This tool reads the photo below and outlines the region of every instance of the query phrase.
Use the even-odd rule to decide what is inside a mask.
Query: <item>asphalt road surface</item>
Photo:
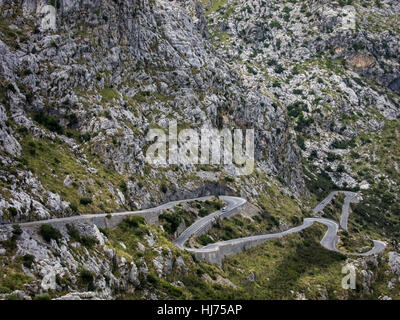
[[[238,197],[221,196],[220,198],[227,202],[227,208],[226,212],[217,211],[207,216],[196,221],[189,227],[175,240],[175,244],[180,248],[194,253],[199,252],[215,251],[218,247],[230,244],[244,244],[253,242],[256,240],[270,240],[280,238],[293,233],[299,232],[309,227],[314,223],[321,223],[329,227],[320,243],[325,248],[332,251],[348,254],[337,249],[339,224],[332,220],[324,218],[306,218],[302,225],[290,229],[279,233],[252,236],[213,243],[198,249],[185,247],[185,242],[193,235],[197,235],[199,231],[203,230],[215,222],[216,218],[223,214],[227,215],[231,211],[246,203],[246,200]],[[315,207],[314,212],[316,214],[321,213],[325,207],[329,204],[338,193],[343,193],[346,197],[342,206],[341,225],[344,230],[347,230],[347,223],[349,215],[350,203],[353,199],[357,197],[357,193],[346,191],[333,191],[324,200]],[[363,253],[350,253],[351,255],[364,256],[368,256],[380,253],[385,250],[386,244],[381,241],[374,240],[374,246],[370,251]]]
[[[329,250],[339,252],[337,248],[338,238],[337,234],[339,227],[338,222],[324,218],[306,218],[302,225],[290,229],[279,233],[253,236],[214,243],[199,249],[187,248],[184,244],[191,236],[206,232],[216,221],[219,217],[223,218],[230,217],[240,212],[240,207],[248,201],[240,197],[226,196],[218,197],[226,202],[226,210],[221,210],[214,212],[207,216],[199,219],[186,229],[182,233],[174,242],[179,248],[193,252],[202,252],[211,250],[215,250],[218,246],[229,244],[250,242],[254,240],[270,240],[279,238],[294,233],[299,232],[309,227],[314,223],[321,223],[329,227],[321,241],[322,246]],[[347,223],[349,215],[350,202],[357,197],[357,193],[346,191],[333,191],[324,200],[315,207],[314,211],[315,215],[321,213],[326,206],[330,203],[337,194],[341,192],[346,195],[342,209],[341,219],[340,224],[343,229],[347,231]],[[153,208],[136,211],[129,211],[112,213],[111,216],[124,216],[135,215],[142,213],[166,210],[184,202],[210,200],[215,196],[206,196],[197,198],[174,201]],[[18,224],[22,227],[38,226],[38,225],[61,222],[66,223],[101,217],[105,217],[109,214],[104,213],[100,214],[92,214],[28,222]],[[351,253],[354,255],[367,256],[379,253],[385,250],[386,244],[381,241],[374,240],[374,248],[365,253]]]

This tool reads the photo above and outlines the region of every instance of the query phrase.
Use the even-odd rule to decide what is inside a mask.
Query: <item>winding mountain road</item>
[[[206,228],[211,226],[216,222],[219,217],[223,218],[227,216],[231,216],[234,209],[238,208],[243,205],[247,202],[245,199],[237,197],[225,196],[220,196],[219,198],[227,203],[226,207],[226,211],[219,210],[196,221],[184,231],[181,234],[174,242],[179,248],[184,249],[184,243],[193,235],[208,231]]]
[[[360,256],[368,256],[380,253],[385,250],[386,244],[381,241],[374,240],[374,246],[370,251],[363,253],[346,253],[341,251],[337,248],[339,224],[332,220],[318,217],[312,218],[305,218],[303,224],[285,231],[273,234],[258,235],[213,243],[201,248],[189,248],[185,246],[185,242],[192,236],[198,236],[208,231],[215,222],[217,218],[227,218],[239,212],[241,207],[246,203],[246,200],[238,197],[221,196],[220,198],[227,202],[227,208],[225,212],[217,211],[204,218],[199,219],[188,228],[175,240],[175,244],[180,248],[198,255],[203,258],[219,262],[226,256],[240,252],[248,248],[262,243],[268,240],[276,239],[294,233],[299,232],[309,227],[315,223],[321,223],[329,227],[320,243],[325,248],[331,251],[340,252],[344,254]],[[346,191],[335,191],[330,193],[327,197],[316,206],[314,210],[314,214],[319,214],[334,198],[338,193],[342,193],[346,196],[343,204],[340,224],[343,229],[347,231],[347,223],[349,215],[350,203],[358,196],[357,193]],[[222,250],[222,257],[215,257]]]
[[[73,222],[89,220],[93,220],[95,218],[106,218],[109,214],[113,217],[124,216],[122,217],[147,213],[161,211],[169,209],[184,202],[195,201],[201,201],[210,200],[214,198],[214,196],[205,196],[203,197],[183,200],[179,200],[166,203],[156,207],[142,210],[134,211],[129,211],[110,213],[91,214],[79,215],[69,217],[57,218],[29,222],[17,223],[22,227],[38,226],[44,224],[66,223]]]
[[[309,227],[314,223],[321,223],[327,226],[328,229],[320,243],[325,248],[332,251],[341,252],[337,249],[339,224],[335,221],[320,217],[310,218],[305,218],[303,224],[285,231],[273,234],[258,235],[213,243],[201,248],[189,248],[184,245],[191,236],[197,236],[207,233],[212,226],[219,219],[229,218],[240,212],[247,202],[244,198],[229,196],[218,197],[226,202],[226,209],[217,211],[209,215],[199,219],[186,229],[180,235],[174,242],[178,248],[191,252],[211,262],[220,263],[224,257],[241,252],[246,249],[269,240],[280,238],[293,233],[299,232]],[[347,224],[349,215],[350,203],[355,201],[358,197],[357,193],[346,191],[333,191],[313,209],[316,216],[321,213],[327,205],[331,203],[334,198],[338,193],[342,193],[346,196],[342,208],[340,223],[341,228],[347,231]],[[51,224],[55,225],[76,222],[90,221],[96,224],[101,220],[106,220],[110,214],[103,213],[101,214],[91,214],[29,222],[19,223],[20,227],[33,227],[45,224]],[[174,201],[153,208],[136,211],[117,212],[111,214],[113,218],[117,217],[120,221],[127,216],[140,215],[145,216],[155,212],[160,212],[185,202],[211,200],[215,196],[205,196],[197,198]],[[367,256],[379,253],[385,250],[386,244],[381,241],[374,240],[374,247],[369,251],[365,253],[351,253],[352,255]]]

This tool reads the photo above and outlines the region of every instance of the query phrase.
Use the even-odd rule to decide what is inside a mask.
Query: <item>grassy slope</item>
[[[357,289],[353,291],[342,290],[341,283],[343,275],[341,272],[347,258],[340,254],[331,252],[320,246],[319,242],[326,229],[321,225],[316,225],[298,234],[290,235],[282,239],[271,241],[225,260],[222,268],[203,262],[198,261],[189,254],[174,247],[172,243],[165,238],[158,228],[150,228],[157,238],[157,246],[162,247],[164,253],[169,248],[175,256],[181,256],[189,270],[185,273],[174,268],[172,273],[163,280],[157,277],[151,261],[159,254],[149,248],[143,253],[139,253],[137,249],[137,241],[145,243],[144,239],[133,232],[127,232],[119,227],[109,232],[110,243],[117,248],[120,255],[144,258],[150,271],[150,275],[141,288],[137,289],[133,294],[121,295],[125,299],[141,299],[145,289],[155,291],[161,298],[188,299],[296,299],[296,293],[304,293],[307,299],[318,299],[324,296],[330,299],[357,298],[377,298],[376,293],[371,295],[362,295],[361,283],[358,277]],[[206,273],[215,281],[220,276],[233,282],[236,288],[226,287],[217,283],[210,283],[203,278]],[[373,288],[385,291],[384,284],[387,280],[382,271],[378,271],[376,277],[377,281]],[[185,287],[179,288],[169,285],[175,281],[181,281]],[[118,241],[122,241],[127,245],[127,250],[122,249]],[[254,281],[249,280],[249,275],[254,275]]]

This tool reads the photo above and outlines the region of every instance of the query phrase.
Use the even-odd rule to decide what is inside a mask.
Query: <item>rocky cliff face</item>
[[[367,2],[363,1],[300,1],[285,3],[277,1],[255,1],[251,3],[227,1],[208,11],[210,37],[221,55],[243,73],[248,82],[256,84],[277,104],[286,108],[296,133],[297,142],[303,151],[303,157],[307,159],[305,174],[310,188],[316,191],[325,187],[320,183],[312,183],[316,178],[322,182],[321,175],[333,181],[336,186],[344,188],[368,188],[381,182],[379,177],[398,191],[398,153],[392,148],[398,139],[399,97],[397,87],[399,72],[399,30],[397,24],[400,6],[394,1]],[[377,141],[394,138],[392,142],[387,142],[388,150]],[[386,153],[388,157],[376,155]],[[373,171],[374,175],[364,174]]]
[[[56,0],[0,0],[0,222],[17,222],[81,214],[151,207],[165,201],[221,192],[242,195],[262,210],[280,214],[281,225],[292,224],[287,208],[291,206],[307,211],[307,203],[302,201],[310,192],[319,198],[333,189],[361,190],[363,199],[354,209],[355,220],[352,231],[366,230],[379,233],[390,241],[399,235],[399,209],[398,198],[400,181],[399,154],[400,76],[399,27],[400,5],[396,0],[368,1],[276,1],[272,0],[232,1],[97,0],[93,1]],[[171,119],[177,120],[179,128],[198,129],[202,127],[255,129],[256,169],[251,176],[231,177],[229,168],[217,166],[173,166],[154,168],[145,163],[146,136],[150,128],[167,128]],[[79,273],[75,267],[83,264],[99,276],[103,267],[112,272],[114,254],[85,252],[86,262],[61,256],[72,250],[67,243],[43,244],[40,238],[30,247],[30,236],[24,232],[17,242],[19,257],[32,253],[36,260],[47,259],[45,264],[35,269],[35,277],[49,268],[57,268],[56,274]],[[43,30],[41,8],[48,3],[56,8],[56,27],[50,30]],[[107,284],[99,284],[104,298],[115,296]],[[121,275],[131,274],[135,268],[128,263],[121,267]],[[3,241],[12,238],[12,227],[5,227]],[[69,286],[65,283],[55,287],[52,279],[51,290],[62,291]],[[122,291],[130,286],[125,282],[113,287]],[[283,193],[290,205],[279,203]],[[34,291],[46,290],[40,281]],[[46,251],[46,258],[35,254]],[[273,208],[264,205],[270,200]]]
[[[22,220],[32,214],[22,212],[21,207],[32,207],[33,213],[43,217],[56,213],[67,214],[71,197],[65,197],[61,193],[72,193],[91,198],[96,204],[100,192],[111,195],[109,202],[101,205],[111,208],[149,206],[152,202],[162,200],[163,196],[150,190],[158,189],[156,180],[163,179],[172,184],[171,190],[194,189],[181,182],[174,184],[176,177],[195,172],[195,168],[167,172],[168,176],[145,166],[144,157],[146,142],[145,137],[150,127],[157,126],[167,128],[169,119],[176,118],[179,126],[197,128],[203,126],[241,128],[256,128],[256,157],[261,169],[271,175],[279,175],[289,184],[294,192],[304,192],[300,155],[283,109],[275,106],[272,100],[253,83],[249,83],[221,57],[207,39],[207,25],[199,4],[164,1],[90,1],[56,1],[57,13],[57,30],[40,32],[40,1],[3,1],[4,37],[1,42],[3,102],[2,109],[2,162],[9,168],[14,167],[16,171],[3,170],[4,179],[13,182],[4,189],[12,189],[14,196],[5,197],[10,206],[16,207]],[[61,139],[60,148],[83,174],[78,178],[76,172],[59,173],[44,159],[46,169],[40,165],[36,172],[21,163],[21,141],[32,144],[45,138],[52,142]],[[90,189],[100,170],[112,170],[115,177],[104,174],[104,187]],[[34,195],[20,179],[40,179],[42,183],[34,183],[41,190]],[[44,175],[53,175],[56,192],[42,179]],[[72,184],[74,190],[61,190]],[[123,189],[116,180],[123,181]],[[61,158],[60,166],[66,165]]]

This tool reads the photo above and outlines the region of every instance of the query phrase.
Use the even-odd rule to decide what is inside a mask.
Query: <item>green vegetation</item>
[[[307,111],[308,110],[307,106],[304,102],[300,101],[297,101],[292,104],[288,106],[287,105],[288,115],[291,117],[295,118],[299,117],[302,113],[303,111]]]
[[[297,135],[296,137],[296,141],[298,145],[301,149],[305,150],[305,142],[304,138],[300,135]]]
[[[119,99],[119,97],[120,97],[118,93],[115,89],[111,88],[105,88],[99,92],[102,97],[102,102],[105,103],[110,103],[114,100],[112,99]]]
[[[228,3],[228,1],[226,0],[202,0],[201,2],[203,7],[206,9],[205,15],[207,15],[220,9]]]
[[[20,49],[20,43],[25,43],[28,41],[27,30],[32,26],[30,22],[26,21],[26,28],[21,29],[19,28],[17,29],[11,28],[12,22],[15,19],[20,18],[22,14],[21,14],[20,10],[14,10],[12,15],[9,20],[4,18],[0,20],[0,32],[2,36],[2,41],[6,43],[10,48],[11,50],[15,50]]]
[[[8,211],[11,215],[11,216],[15,217],[18,213],[17,209],[14,207],[10,207],[7,209]]]
[[[223,206],[223,202],[216,200],[213,201],[207,200],[203,203],[202,202],[202,206],[200,209],[198,213],[200,217],[203,217],[208,215],[214,211],[220,210]]]
[[[82,268],[79,273],[79,279],[80,285],[87,289],[89,291],[93,291],[95,288],[94,281],[94,277],[93,273],[86,269]]]
[[[355,235],[367,236],[372,239],[383,239],[388,237],[392,239],[397,239],[400,235],[400,208],[397,200],[395,200],[400,191],[398,185],[400,182],[400,173],[395,169],[400,157],[399,131],[400,129],[399,120],[385,121],[385,126],[382,131],[375,134],[368,134],[362,133],[354,142],[357,146],[349,155],[353,171],[357,172],[359,181],[365,180],[371,187],[367,190],[362,190],[363,200],[359,203],[351,205],[352,213],[349,218],[349,232],[352,236]],[[361,244],[364,239],[357,239]],[[376,161],[373,161],[372,156],[373,153]]]
[[[213,239],[212,242],[222,241],[259,234],[263,234],[276,231],[280,224],[280,222],[294,226],[299,225],[307,214],[300,209],[298,203],[291,198],[281,193],[273,186],[266,186],[263,194],[258,201],[260,209],[255,212],[249,213],[245,210],[240,214],[228,219],[218,219],[215,225],[212,226],[207,235],[189,241],[189,244],[196,247],[207,244]]]
[[[59,134],[63,134],[64,133],[64,129],[60,124],[59,120],[52,116],[48,115],[43,112],[39,112],[39,113],[34,114],[33,119],[37,122],[42,125],[47,129],[51,131],[55,132]]]
[[[159,218],[160,221],[164,221],[164,223],[162,224],[167,233],[172,234],[174,234],[176,231],[181,222],[181,218],[176,214],[174,214],[164,213],[160,215]]]
[[[172,211],[168,210],[160,215],[159,219],[166,232],[170,235],[172,235],[176,232],[178,228],[181,223],[185,223],[186,227],[190,226],[198,217],[203,217],[213,212],[222,208],[225,203],[217,198],[212,200],[200,201],[189,202],[185,207],[181,205],[175,206]]]
[[[304,170],[306,177],[305,181],[308,190],[311,190],[313,194],[315,194],[318,200],[322,200],[324,198],[332,191],[338,189],[326,171],[321,171],[319,174],[317,170],[313,165],[308,165],[306,170]]]
[[[178,251],[171,242],[179,227],[192,224],[196,219],[210,214],[224,205],[222,201],[212,200],[181,205],[164,212],[158,217],[162,228],[147,225],[142,216],[131,216],[112,230],[102,230],[110,241],[105,245],[116,250],[118,255],[140,265],[142,257],[149,268],[149,273],[131,298],[140,298],[145,290],[156,289],[161,298],[198,299],[228,298],[292,299],[297,297],[290,290],[303,293],[309,298],[318,298],[322,294],[316,288],[320,285],[327,288],[327,298],[341,298],[353,293],[343,292],[340,287],[342,256],[325,250],[319,244],[324,230],[318,225],[302,233],[285,237],[226,260],[221,268],[199,261],[187,252]],[[363,202],[352,205],[353,212],[350,216],[350,233],[342,232],[340,245],[343,250],[352,251],[371,245],[369,238],[398,238],[400,234],[400,207],[398,201],[400,175],[396,164],[400,163],[398,121],[385,121],[385,129],[378,133],[355,131],[360,136],[353,138],[339,138],[332,143],[330,151],[326,160],[334,167],[318,168],[304,162],[307,188],[312,192],[311,199],[286,194],[284,188],[291,175],[286,166],[276,166],[279,172],[278,181],[271,181],[257,172],[252,176],[243,178],[219,177],[219,183],[229,184],[238,194],[242,186],[254,185],[258,199],[252,202],[253,208],[233,218],[219,221],[208,233],[193,240],[204,246],[212,242],[272,231],[286,226],[297,225],[311,213],[301,207],[303,203],[320,200],[337,187],[328,175],[346,172],[358,179],[367,181],[372,187],[362,192]],[[346,56],[346,52],[337,54],[341,48],[327,48],[321,36],[315,39],[320,49],[310,61],[288,63],[300,41],[291,29],[291,24],[307,16],[314,26],[316,17],[310,10],[309,3],[290,0],[285,3],[272,2],[260,17],[260,24],[241,32],[239,41],[235,44],[229,34],[215,29],[225,29],[219,22],[233,15],[237,2],[224,0],[201,0],[208,18],[212,43],[217,36],[219,45],[232,45],[233,59],[241,60],[250,51],[250,60],[242,61],[250,74],[257,75],[275,88],[272,93],[264,92],[278,102],[280,93],[289,89],[299,100],[286,107],[297,133],[296,142],[305,151],[308,139],[312,138],[311,144],[318,148],[320,131],[314,132],[313,120],[319,121],[336,135],[342,134],[359,119],[384,121],[378,110],[362,110],[356,114],[340,115],[335,108],[341,106],[346,111],[347,97],[328,80],[347,73],[345,60],[332,58]],[[122,143],[122,131],[104,141],[96,138],[96,134],[106,136],[104,132],[85,133],[77,132],[79,120],[87,121],[86,116],[113,118],[112,105],[119,99],[125,108],[137,114],[142,113],[140,103],[150,107],[153,101],[165,103],[162,108],[149,108],[148,120],[155,119],[166,110],[175,111],[179,103],[174,102],[175,95],[148,91],[138,91],[134,97],[123,96],[116,88],[107,87],[99,91],[77,95],[88,112],[83,119],[78,119],[70,102],[64,104],[73,112],[64,114],[51,100],[45,102],[45,111],[32,113],[33,121],[47,130],[74,138],[89,163],[82,164],[69,146],[60,139],[35,138],[28,129],[10,120],[3,129],[13,130],[22,146],[22,156],[16,160],[19,164],[6,169],[11,171],[30,170],[38,178],[45,189],[60,195],[61,199],[71,203],[65,214],[108,212],[120,209],[113,190],[120,189],[127,197],[127,180],[138,178],[117,174],[103,154],[109,154]],[[22,281],[30,281],[21,270],[22,266],[30,269],[36,260],[31,255],[15,256],[17,247],[16,242],[22,231],[19,226],[14,226],[12,237],[1,244],[10,260],[0,257],[0,292],[8,292],[21,287]],[[2,39],[13,51],[31,35],[20,27],[21,11],[12,9],[16,24],[3,19],[0,23]],[[183,258],[189,271],[183,274],[175,270],[166,278],[159,278],[151,261],[160,255],[166,256],[170,253]],[[151,194],[150,201],[155,202],[172,192],[167,175],[160,169],[163,177],[150,179],[155,176],[147,171],[137,184],[144,191],[151,188],[157,195]],[[357,14],[363,19],[360,23],[368,26],[398,32],[398,15],[384,16],[369,16],[362,11]],[[225,95],[226,104],[230,104],[232,95],[221,90],[225,86],[220,75],[214,72],[208,76],[214,85],[198,94],[203,104],[211,94]],[[12,84],[0,79],[0,102],[7,106],[7,93],[21,91],[28,104],[35,97],[20,83]],[[81,243],[85,248],[75,248],[77,252],[96,252],[97,239],[80,234],[73,226],[68,226],[70,240]],[[14,222],[17,216],[28,216],[33,220],[39,219],[30,209],[18,206],[3,210],[3,218]],[[254,23],[249,15],[258,12],[250,2],[242,7],[240,14],[230,21],[238,25]],[[86,290],[94,290],[94,273],[82,268],[79,272],[78,283]],[[341,194],[324,211],[325,217],[338,220],[343,198]],[[40,234],[47,242],[61,239],[61,233],[49,225],[41,225]],[[150,78],[165,70],[137,62],[136,71],[147,72]],[[347,75],[346,84],[349,88],[359,86],[368,87],[368,80]],[[309,42],[314,36],[315,30],[301,30],[307,39],[302,45],[310,52],[315,52]],[[229,290],[217,282],[219,276],[231,279],[238,288]],[[236,111],[228,108],[222,112],[218,111],[217,122],[222,126],[223,116],[235,117]],[[110,84],[110,71],[97,70],[97,80]],[[271,47],[278,58],[268,60],[265,67],[263,48]],[[291,128],[280,124],[275,127],[278,136],[286,137]],[[314,149],[308,160],[325,161],[324,154]],[[243,46],[250,43],[254,33],[264,34],[254,48]],[[360,51],[368,48],[356,39],[348,50]],[[285,153],[280,152],[272,162],[288,164]],[[362,1],[361,6],[382,7],[381,0],[373,2]],[[191,69],[193,75],[208,75],[208,68]],[[361,3],[351,0],[339,0],[341,6]],[[0,189],[8,190],[10,181],[0,181]],[[36,295],[37,300],[49,300],[50,294]],[[149,248],[149,236],[154,239],[157,250]],[[178,280],[184,282],[185,287],[176,287],[170,283]],[[297,16],[298,10],[292,11],[293,4],[301,6],[302,15]],[[156,40],[150,50],[157,53],[160,44]],[[78,34],[94,40],[86,30],[81,30]],[[126,124],[136,134],[141,133],[132,123]],[[137,87],[136,83],[121,83],[124,88]],[[101,95],[101,107],[86,108],[99,103],[96,94]],[[209,166],[201,166],[204,171],[220,171]],[[33,73],[30,69],[19,71],[25,76]],[[262,104],[266,117],[270,118],[269,109]],[[72,184],[64,185],[63,181],[69,175]],[[319,83],[313,91],[309,86],[315,80]],[[138,251],[139,243],[146,245],[146,250]],[[58,50],[57,42],[51,41],[50,46]],[[79,64],[86,64],[85,59],[74,59]],[[280,77],[267,75],[273,69]],[[194,177],[185,175],[182,184]],[[61,1],[51,0],[51,4],[58,6]],[[169,91],[179,91],[168,83]],[[360,108],[370,100],[360,100]],[[294,77],[298,85],[297,89],[292,87]],[[286,68],[290,73],[289,78],[284,78]],[[51,73],[54,66],[44,66]],[[175,167],[176,174],[183,171]],[[261,62],[252,65],[253,59]],[[291,50],[279,50],[285,46]],[[88,164],[96,170],[88,170]],[[188,58],[180,54],[183,61]]]
[[[205,216],[209,215],[210,212],[206,209],[203,208],[199,210],[199,216],[201,217],[205,217]]]
[[[354,140],[344,141],[340,141],[336,140],[332,143],[331,147],[337,149],[347,149],[349,147],[354,148],[356,146]]]
[[[111,230],[107,230],[108,246],[116,248],[118,255],[123,256],[129,261],[133,260],[138,264],[136,257],[145,259],[149,272],[147,279],[143,279],[142,286],[133,293],[125,293],[123,299],[142,299],[143,290],[156,290],[163,298],[186,299],[294,299],[297,292],[305,294],[306,298],[316,299],[325,294],[331,299],[340,299],[348,297],[356,298],[361,296],[361,285],[357,282],[357,290],[351,292],[341,289],[342,270],[346,257],[341,254],[326,250],[319,244],[326,230],[325,226],[317,224],[300,233],[290,235],[278,240],[269,241],[264,244],[224,260],[222,268],[198,260],[189,253],[176,248],[166,234],[157,227],[144,225],[143,220],[128,223],[132,228],[123,224]],[[270,191],[271,197],[262,200],[264,209],[261,213],[248,216],[238,216],[221,221],[207,234],[201,236],[196,240],[202,245],[206,245],[225,236],[237,237],[266,231],[278,227],[280,222],[274,217],[280,209],[288,215],[284,217],[297,226],[304,217],[298,208],[294,200],[279,193]],[[147,244],[144,236],[150,234],[156,242],[154,246],[162,248],[161,256],[170,252],[175,256],[182,256],[187,269],[185,273],[176,268],[164,278],[159,278],[151,261],[160,254],[153,250],[138,251],[138,243]],[[178,214],[186,215],[188,210],[194,209],[200,210],[206,203],[193,202],[187,207],[180,206],[168,212],[169,215]],[[227,290],[226,286],[217,283],[218,276],[231,280],[238,288]],[[342,200],[340,195],[331,206],[338,209]],[[170,284],[179,279],[185,287],[176,287]],[[145,232],[131,232],[141,227]],[[326,288],[326,293],[320,292],[319,287]],[[248,280],[251,274],[254,280]],[[379,285],[384,281],[378,279]],[[124,242],[125,246],[121,246],[120,242]],[[265,208],[270,208],[270,214]],[[283,217],[280,213],[279,220]],[[276,205],[286,203],[282,206]]]
[[[142,235],[147,234],[146,223],[144,218],[140,216],[130,216],[124,219],[122,223],[120,224],[120,228],[126,231],[128,231],[132,232],[136,235],[138,236]]]
[[[400,236],[400,207],[393,194],[389,193],[384,182],[382,182],[368,190],[363,190],[363,201],[357,204],[352,204],[352,209],[353,213],[350,217],[349,222],[349,230],[353,233],[363,232],[365,234],[376,235],[377,233],[380,237],[390,235],[391,238],[396,239]],[[386,232],[383,234],[383,229]]]
[[[34,299],[32,300],[51,300],[51,298],[49,294],[47,293],[42,293],[44,294],[39,294],[35,295]]]
[[[118,208],[110,191],[106,185],[110,183],[116,187],[120,182],[122,178],[115,172],[98,166],[98,174],[89,174],[83,165],[77,161],[76,157],[66,144],[58,139],[53,140],[44,138],[39,141],[28,134],[22,138],[21,144],[22,148],[22,154],[20,160],[20,164],[33,172],[40,180],[44,188],[60,195],[62,199],[71,203],[70,208],[72,212],[80,212],[91,213],[109,211],[114,211]],[[86,187],[87,196],[82,197],[85,200],[80,201],[81,196],[78,192],[79,184],[86,183],[88,178],[92,178],[96,183],[88,186]],[[64,178],[69,175],[73,182],[71,186],[64,185]],[[91,195],[102,194],[102,198],[91,200]],[[101,207],[104,199],[111,199],[107,202],[107,207]],[[34,213],[32,213],[30,218],[35,219]],[[90,199],[86,201],[84,198]]]
[[[10,293],[16,290],[20,290],[24,288],[24,284],[28,283],[33,280],[32,279],[32,278],[25,275],[24,273],[20,272],[16,272],[15,269],[7,268],[8,272],[9,273],[4,272],[0,272],[1,277],[0,282],[0,293]]]
[[[52,239],[58,241],[62,238],[62,236],[59,230],[48,224],[42,224],[39,229],[39,232],[45,241],[50,242]]]
[[[320,246],[320,240],[327,229],[320,225],[316,225],[300,233],[289,235],[281,239],[271,241],[224,260],[222,269],[194,258],[186,252],[179,253],[183,258],[188,269],[184,274],[174,269],[165,279],[157,277],[150,263],[149,274],[144,284],[144,288],[140,288],[133,294],[124,295],[124,299],[140,299],[142,290],[151,288],[166,298],[195,299],[296,299],[296,293],[303,293],[307,299],[318,299],[325,295],[329,299],[357,298],[361,296],[361,283],[357,281],[357,289],[353,292],[341,288],[342,275],[342,268],[345,263],[346,257],[338,253],[331,252]],[[216,282],[217,277],[222,277],[230,280],[238,287],[235,289],[226,287]],[[118,238],[129,244],[128,235],[118,233]],[[178,288],[171,286],[171,283],[178,280],[186,286]],[[160,238],[160,244],[167,246],[174,252],[175,248]],[[130,255],[135,246],[127,245]],[[150,260],[154,257],[147,252],[145,258]],[[213,283],[204,279],[207,274]],[[326,288],[326,292],[322,291],[318,288]],[[201,238],[208,243],[206,236]],[[116,235],[116,229],[111,237]]]
[[[204,235],[199,236],[197,240],[202,246],[205,246],[209,244],[214,242],[210,236],[206,234],[202,234]]]
[[[373,248],[374,245],[372,241],[367,239],[363,236],[362,235],[353,233],[351,234],[345,231],[340,231],[339,236],[340,241],[338,247],[341,251],[352,253],[357,253],[355,252],[361,253],[366,252]]]
[[[27,254],[22,257],[23,263],[24,266],[28,268],[32,268],[31,267],[35,260],[34,261],[34,256],[29,254]]]
[[[22,230],[20,226],[18,225],[13,225],[13,229],[11,238],[3,241],[1,243],[2,245],[6,250],[8,254],[13,254],[17,248],[17,246],[16,242],[19,237],[22,233]]]
[[[341,281],[342,277],[341,270],[345,257],[340,254],[331,252],[320,246],[319,242],[324,233],[324,228],[318,225],[310,228],[298,234],[294,234],[278,240],[269,241],[262,245],[228,259],[224,263],[224,269],[229,271],[229,277],[233,282],[241,285],[246,293],[244,298],[263,299],[292,299],[297,298],[290,292],[300,292],[305,293],[307,298],[312,299],[320,298],[321,293],[316,290],[318,284],[326,288],[329,299],[338,298],[338,294],[344,292],[341,288]],[[246,281],[249,274],[254,274],[254,281]],[[307,290],[310,286],[312,291]],[[240,267],[240,271],[236,270]]]
[[[32,256],[28,255],[21,257],[16,256],[12,259],[10,259],[15,253],[16,245],[15,241],[20,234],[18,230],[14,228],[11,242],[15,245],[12,252],[8,251],[10,249],[5,247],[5,240],[2,244],[7,250],[7,256],[0,256],[0,294],[4,293],[8,294],[16,290],[24,290],[24,285],[34,280],[34,279],[28,276],[24,273],[22,269],[22,265],[28,268],[30,268],[34,260]]]
[[[272,28],[282,29],[282,26],[279,21],[275,20],[271,21],[269,25],[271,29]]]
[[[342,210],[343,202],[344,204],[345,195],[341,193],[340,193],[334,197],[330,204],[325,207],[322,214],[323,217],[326,218],[339,222],[340,220]]]
[[[85,206],[92,203],[92,199],[85,197],[84,197],[80,199],[80,204],[85,205]]]
[[[160,188],[161,192],[166,193],[168,190],[167,184],[164,182],[163,181],[160,185]]]
[[[95,238],[85,235],[81,235],[79,232],[73,225],[67,224],[68,235],[69,235],[71,240],[77,242],[81,243],[84,246],[88,248],[91,248],[97,244],[98,244],[98,240]]]

